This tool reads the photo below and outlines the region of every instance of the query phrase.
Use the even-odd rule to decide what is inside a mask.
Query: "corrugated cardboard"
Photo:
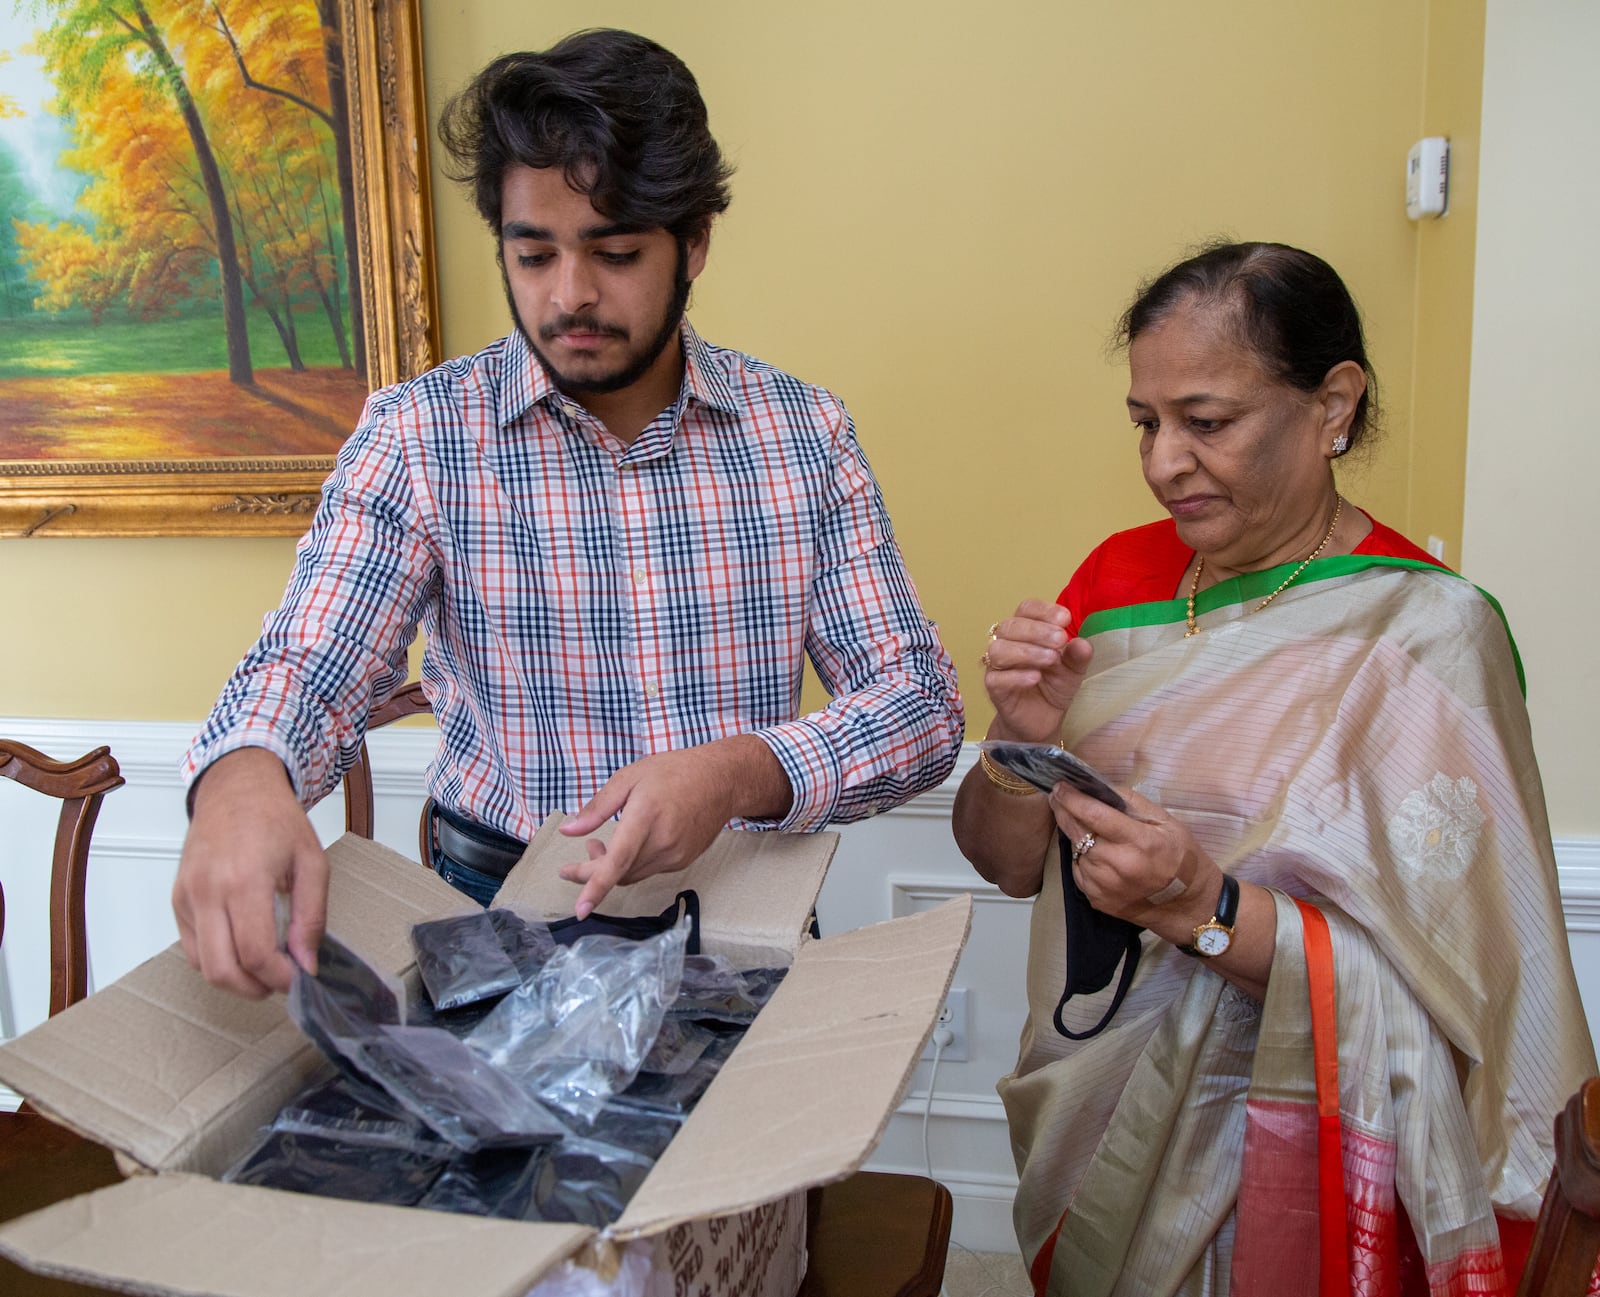
[[[209,988],[174,947],[0,1050],[0,1077],[40,1109],[154,1172],[0,1226],[0,1252],[31,1268],[157,1293],[216,1293],[234,1297],[435,1297],[443,1290],[469,1297],[519,1297],[557,1261],[598,1247],[594,1231],[346,1202],[216,1182],[265,1122],[325,1065],[288,1019],[280,997],[252,1003]],[[944,998],[971,919],[966,897],[924,913],[814,942],[802,934],[837,840],[832,836],[728,833],[689,869],[611,892],[607,913],[656,914],[685,886],[701,894],[702,945],[745,966],[792,962],[791,971],[609,1236],[653,1238],[687,1222],[737,1214],[853,1172],[871,1151],[903,1092]],[[476,908],[434,874],[365,839],[346,837],[331,847],[329,928],[378,967],[402,975],[413,963],[409,932],[416,922]],[[548,918],[570,913],[578,888],[558,878],[560,865],[586,856],[584,842],[562,837],[552,821],[541,829],[496,902]]]

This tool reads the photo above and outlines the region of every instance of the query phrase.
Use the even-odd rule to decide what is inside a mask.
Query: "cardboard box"
[[[221,1183],[215,1178],[247,1148],[259,1127],[326,1066],[288,1018],[280,996],[253,1003],[207,986],[175,946],[0,1050],[0,1077],[45,1113],[111,1148],[143,1174],[0,1226],[0,1251],[27,1268],[141,1291],[243,1297],[519,1297],[565,1260],[605,1273],[621,1241],[646,1238],[690,1293],[791,1292],[803,1270],[803,1189],[850,1175],[868,1157],[905,1089],[943,1001],[971,921],[965,896],[926,912],[814,942],[803,931],[837,841],[832,834],[801,836],[726,832],[689,871],[652,878],[608,896],[607,913],[655,914],[685,885],[701,893],[702,946],[745,967],[792,963],[791,971],[621,1217],[602,1235],[582,1226],[514,1222],[337,1200]],[[409,934],[414,923],[477,908],[431,872],[367,840],[347,836],[331,847],[329,929],[379,967],[404,975],[413,964]],[[553,820],[542,827],[496,901],[532,915],[569,915],[577,889],[556,876],[560,864],[584,856],[584,843],[559,836]],[[792,1274],[751,1284],[751,1257],[793,1257]]]

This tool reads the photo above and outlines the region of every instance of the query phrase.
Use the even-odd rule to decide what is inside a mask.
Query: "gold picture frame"
[[[347,279],[360,281],[361,321],[350,330],[350,353],[366,358],[360,386],[370,390],[422,372],[437,363],[441,352],[429,171],[428,126],[424,87],[418,0],[319,0],[324,43],[341,39],[348,111],[347,132],[358,263]],[[334,453],[196,457],[0,458],[0,536],[296,536],[308,526]],[[51,397],[50,420],[91,417],[67,380],[62,380],[59,408]],[[227,5],[214,5],[215,30],[228,36],[242,79],[256,89],[239,42],[227,27]],[[319,416],[348,435],[356,418]],[[329,55],[327,85],[333,98],[336,60]],[[237,12],[241,25],[252,17],[247,6]],[[328,19],[335,14],[339,27],[329,36]]]

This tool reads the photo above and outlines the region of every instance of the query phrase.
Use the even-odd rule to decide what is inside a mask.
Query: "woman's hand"
[[[1061,605],[1028,599],[1019,605],[1014,615],[995,624],[983,660],[985,689],[997,713],[987,737],[1030,742],[1056,742],[1067,711],[1084,679],[1093,649],[1084,639],[1069,637],[1070,614]]]
[[[1220,887],[1221,871],[1196,842],[1189,830],[1162,808],[1131,789],[1118,789],[1128,805],[1121,812],[1063,782],[1049,796],[1057,824],[1069,843],[1081,844],[1092,834],[1093,844],[1072,862],[1073,875],[1095,909],[1167,935],[1161,929],[1174,927],[1185,943],[1194,926],[1211,918],[1210,904]]]
[[[1121,812],[1063,782],[1048,797],[1057,824],[1073,848],[1072,875],[1095,909],[1133,922],[1177,946],[1190,945],[1197,927],[1212,920],[1221,891],[1221,869],[1198,844],[1188,829],[1161,807],[1129,789],[1119,788],[1127,807]],[[1273,960],[1276,928],[1275,904],[1266,888],[1244,882],[1234,926],[1234,937],[1227,952],[1204,962],[1257,1000],[1264,998]]]

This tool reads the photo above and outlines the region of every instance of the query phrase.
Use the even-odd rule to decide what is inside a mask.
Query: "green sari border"
[[[1184,625],[1187,617],[1187,598],[1176,598],[1095,611],[1085,618],[1077,633],[1086,638],[1106,631],[1127,630],[1165,624]],[[1228,605],[1262,599],[1272,593],[1297,564],[1290,562],[1265,570],[1240,574],[1199,592],[1194,602],[1197,616]],[[1307,566],[1296,583],[1302,586],[1321,580],[1337,579],[1378,566],[1425,571],[1465,580],[1458,572],[1425,561],[1391,556],[1350,554],[1315,560]],[[1508,637],[1521,693],[1526,697],[1526,683],[1522,659],[1500,602],[1486,590],[1475,586],[1497,615]]]

